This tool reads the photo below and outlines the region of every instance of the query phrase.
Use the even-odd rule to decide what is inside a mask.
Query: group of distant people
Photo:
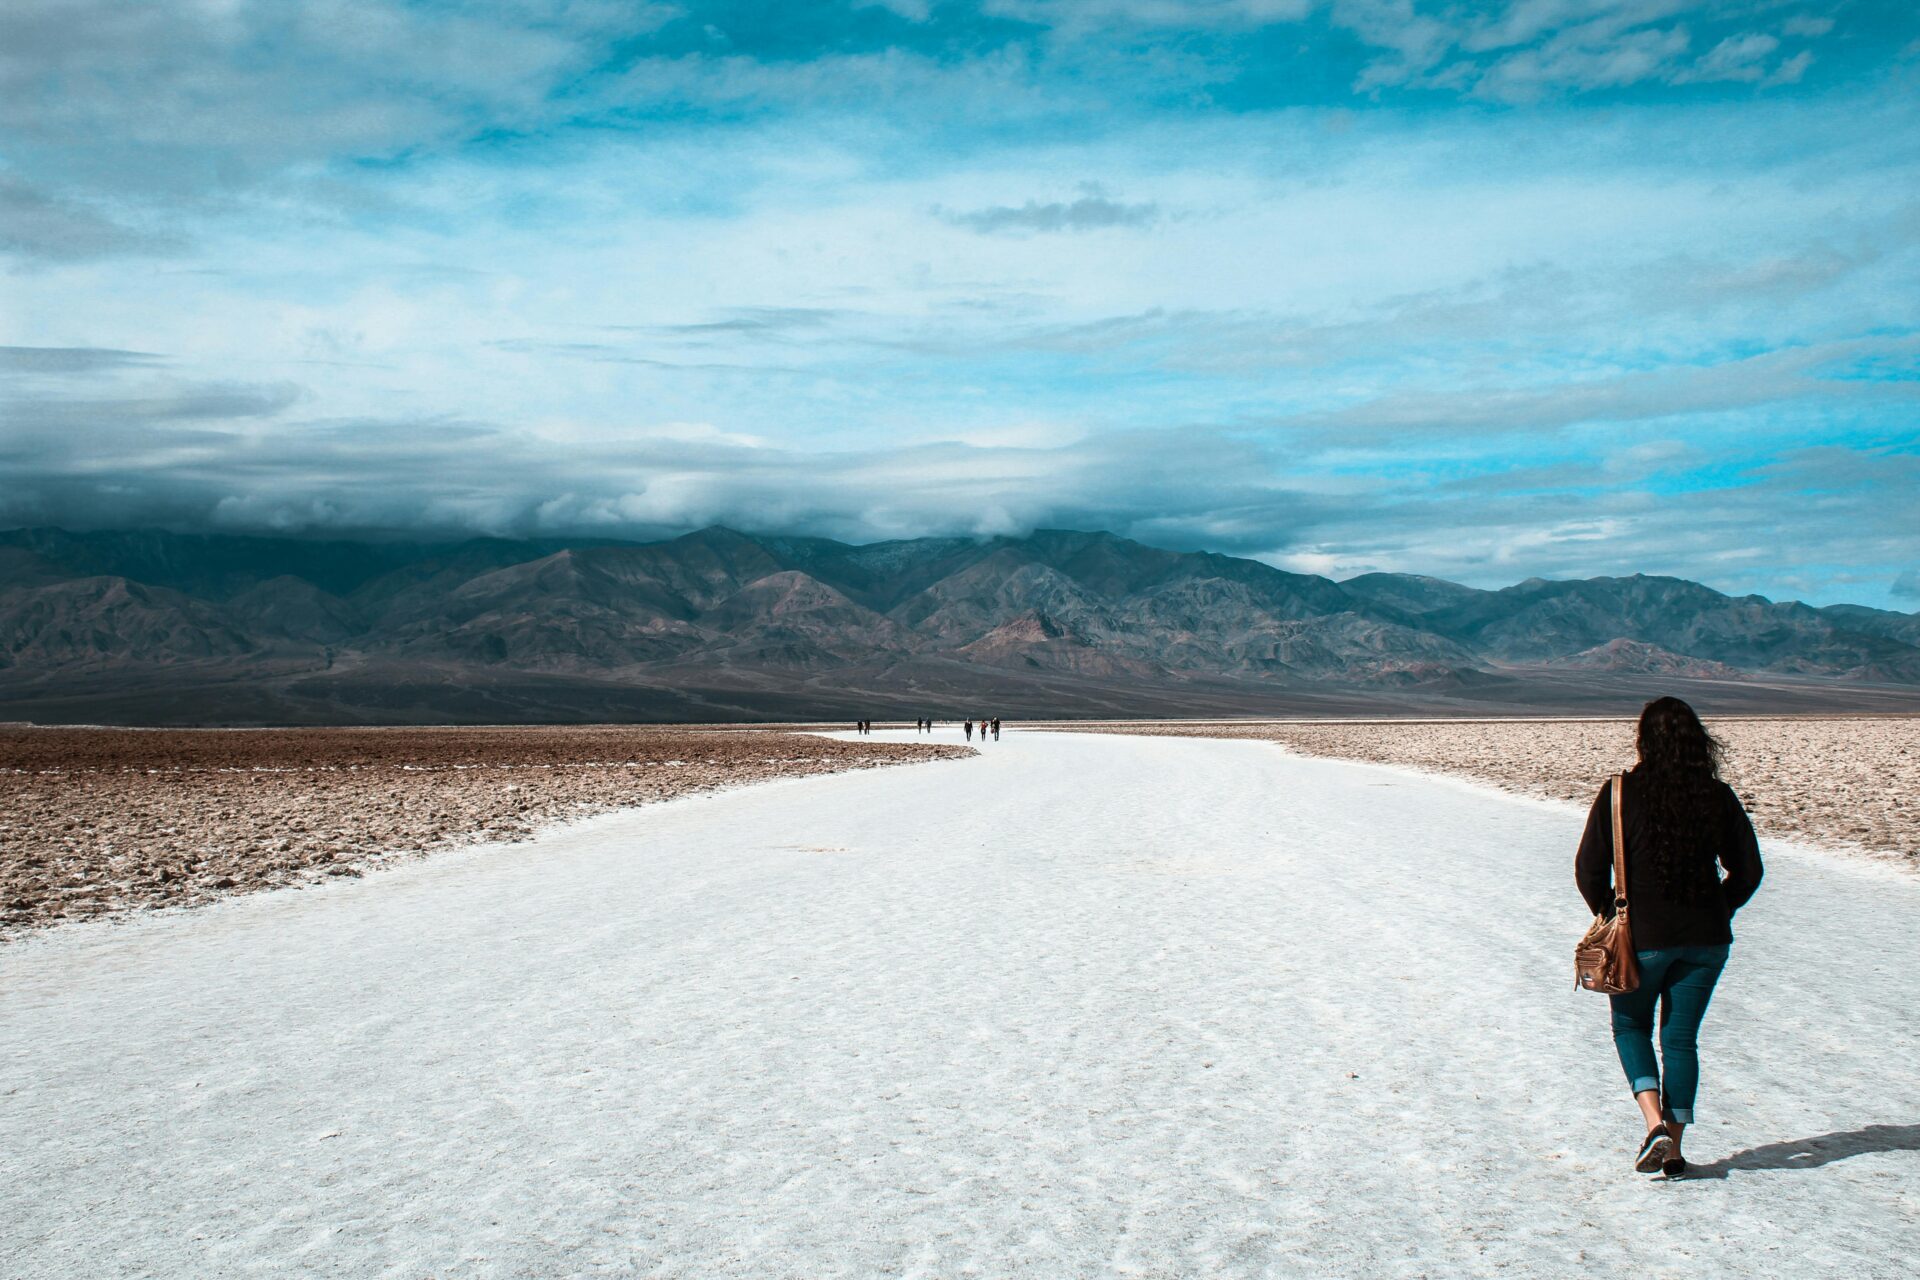
[[[981,740],[986,741],[990,733],[993,740],[998,741],[1001,733],[1001,718],[983,716],[977,720],[969,719],[963,722],[963,730],[967,740],[971,742],[977,729]],[[916,732],[929,733],[934,731],[935,721],[930,718],[920,718],[915,720]],[[873,732],[873,722],[869,719],[856,720],[856,733],[867,736]]]

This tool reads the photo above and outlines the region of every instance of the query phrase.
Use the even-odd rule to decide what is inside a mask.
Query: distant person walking
[[[1696,1035],[1733,943],[1730,919],[1754,895],[1764,872],[1753,828],[1740,798],[1719,777],[1721,749],[1687,702],[1664,696],[1646,704],[1637,728],[1638,764],[1624,778],[1622,799],[1626,884],[1613,883],[1612,780],[1603,786],[1594,804],[1575,860],[1578,891],[1595,914],[1612,917],[1617,896],[1626,898],[1633,947],[1640,971],[1639,986],[1627,994],[1610,996],[1614,1046],[1648,1129],[1635,1160],[1636,1171],[1678,1177],[1687,1171],[1680,1140],[1693,1118],[1699,1071]],[[1660,1044],[1658,1061],[1653,1046],[1657,1006]]]
[[[992,734],[993,738],[996,742],[1000,739],[1001,725],[1000,718],[996,717],[992,721]]]
[[[964,722],[964,731],[966,739],[970,742],[972,738],[973,728],[973,723],[970,719]]]

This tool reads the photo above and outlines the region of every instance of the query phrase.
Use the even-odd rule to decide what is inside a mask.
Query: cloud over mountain
[[[1920,128],[1911,6],[1675,0],[1155,0],[619,5],[530,0],[479,7],[373,0],[308,4],[23,0],[0,9],[0,334],[0,524],[160,524],[179,529],[655,536],[714,521],[859,539],[1091,526],[1318,571],[1432,570],[1490,587],[1524,576],[1666,572],[1744,591],[1883,604],[1912,564],[1913,387],[1920,384],[1920,170],[1906,141]]]

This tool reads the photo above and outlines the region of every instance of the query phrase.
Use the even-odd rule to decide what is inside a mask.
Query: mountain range
[[[1717,710],[1920,710],[1920,614],[1728,596],[1684,579],[1645,576],[1526,582],[1490,591],[1419,575],[1371,573],[1340,582],[1220,554],[1163,550],[1106,533],[1042,530],[1023,537],[911,539],[864,545],[710,528],[663,542],[475,538],[456,542],[347,541],[30,528],[0,533],[0,719],[118,723],[381,723],[624,720],[723,721],[872,717],[1460,714],[1622,710],[1669,689]]]

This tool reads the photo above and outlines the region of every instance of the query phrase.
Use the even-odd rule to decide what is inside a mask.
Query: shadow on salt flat
[[[1688,1168],[1687,1180],[1724,1179],[1733,1171],[1748,1172],[1813,1169],[1844,1159],[1865,1154],[1920,1151],[1920,1124],[1894,1125],[1876,1124],[1853,1130],[1833,1133],[1792,1141],[1773,1143],[1738,1152],[1713,1163]]]

